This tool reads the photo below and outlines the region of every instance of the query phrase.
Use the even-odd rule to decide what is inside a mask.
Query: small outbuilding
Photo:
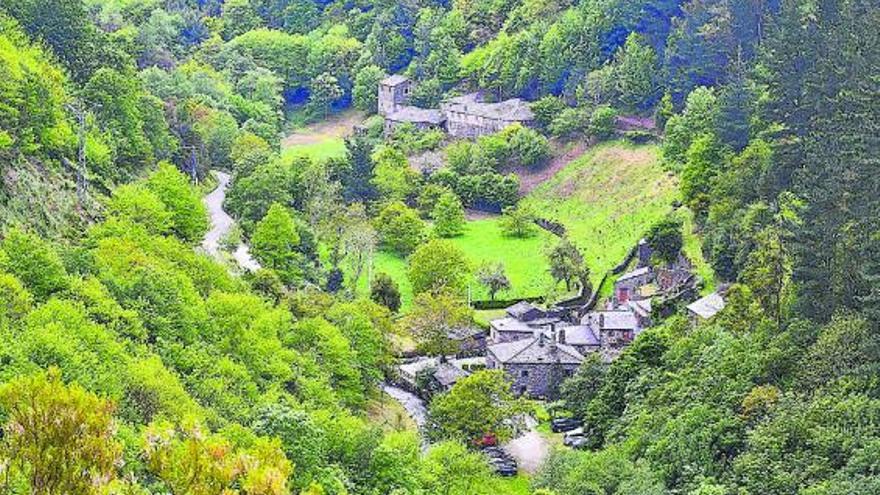
[[[688,316],[693,321],[709,320],[713,317],[725,307],[725,302],[721,294],[717,292],[713,293],[699,299],[687,306]]]

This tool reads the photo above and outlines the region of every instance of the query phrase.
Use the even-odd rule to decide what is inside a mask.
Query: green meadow
[[[499,293],[496,297],[502,299],[540,296],[551,281],[545,251],[556,241],[553,235],[539,229],[533,237],[522,239],[505,236],[500,227],[498,217],[467,222],[467,230],[463,235],[449,239],[464,252],[474,273],[484,263],[502,263],[511,282],[511,290]],[[380,251],[373,257],[372,274],[384,272],[391,276],[399,285],[402,298],[402,306],[405,312],[412,302],[412,290],[406,274],[407,264],[405,259],[391,253]],[[470,284],[472,300],[490,299],[488,293],[477,281],[474,275]],[[367,278],[363,277],[360,283],[361,291],[367,292]]]
[[[282,155],[285,158],[291,158],[301,156],[307,156],[317,161],[322,161],[331,158],[345,157],[346,149],[343,138],[337,137],[330,137],[314,143],[306,144],[297,144],[289,146],[283,150]]]
[[[679,198],[677,180],[661,166],[657,147],[653,145],[635,145],[617,141],[599,145],[572,162],[522,200],[531,206],[538,215],[563,224],[571,238],[583,253],[591,269],[594,284],[599,282],[603,274],[619,263],[650,227],[673,210],[672,204]],[[552,235],[540,229],[534,237],[522,239],[505,236],[501,230],[498,217],[468,221],[466,233],[450,240],[466,254],[474,271],[484,263],[503,263],[513,289],[497,294],[499,299],[545,296],[552,282],[545,253],[558,240]],[[406,259],[390,253],[378,252],[373,258],[372,273],[386,272],[400,285],[403,312],[412,304],[413,295],[406,273]],[[684,221],[684,252],[695,262],[697,273],[712,285],[712,271],[702,258],[700,240],[693,232],[693,217],[687,209],[677,211]],[[488,300],[488,293],[473,277],[470,286],[471,299]],[[358,287],[363,294],[368,292],[366,272]]]

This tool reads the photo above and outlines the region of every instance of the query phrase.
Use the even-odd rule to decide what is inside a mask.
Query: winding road
[[[233,226],[235,221],[223,210],[223,204],[231,177],[227,173],[216,170],[212,171],[218,179],[218,185],[213,191],[204,197],[203,201],[207,208],[211,219],[211,228],[206,234],[203,240],[202,245],[206,252],[220,259],[220,242]],[[246,244],[241,243],[232,254],[237,263],[245,270],[254,271],[260,268],[259,263],[252,257]]]

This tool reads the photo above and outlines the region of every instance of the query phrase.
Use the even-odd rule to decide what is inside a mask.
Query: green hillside
[[[582,251],[596,281],[609,269],[619,262],[650,226],[672,210],[672,204],[678,197],[677,182],[672,175],[664,171],[660,163],[658,147],[652,145],[634,146],[619,141],[599,145],[567,166],[550,180],[535,189],[525,200],[539,216],[564,224],[570,236]]]

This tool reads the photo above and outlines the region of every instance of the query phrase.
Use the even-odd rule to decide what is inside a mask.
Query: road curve
[[[233,226],[235,221],[223,210],[223,204],[231,177],[227,173],[215,170],[213,172],[219,181],[216,188],[202,199],[208,211],[211,221],[211,227],[204,237],[202,244],[203,249],[214,257],[220,258],[220,242]],[[250,254],[247,245],[241,243],[233,253],[233,257],[244,270],[254,271],[260,268],[259,264]]]

